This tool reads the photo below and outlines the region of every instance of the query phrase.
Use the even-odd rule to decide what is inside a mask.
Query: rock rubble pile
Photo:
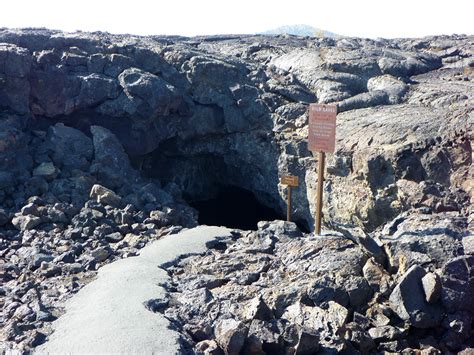
[[[383,353],[438,354],[457,353],[468,354],[474,351],[473,311],[474,307],[474,252],[470,244],[472,237],[466,238],[464,233],[466,220],[450,212],[436,214],[413,214],[395,221],[370,237],[352,229],[349,238],[338,232],[331,232],[319,237],[302,234],[292,222],[260,222],[256,232],[241,232],[238,239],[218,245],[203,255],[186,257],[167,269],[174,279],[167,287],[169,292],[165,299],[155,300],[160,306],[153,311],[163,313],[185,336],[193,351],[199,354],[332,354],[341,353],[355,354]],[[405,228],[414,224],[418,226],[407,233]]]

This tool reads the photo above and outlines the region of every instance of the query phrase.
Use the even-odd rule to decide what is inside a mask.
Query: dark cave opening
[[[199,214],[198,222],[201,224],[212,225],[219,225],[246,230],[256,230],[258,222],[264,220],[270,221],[284,218],[274,210],[260,203],[251,191],[230,185],[219,185],[217,188],[217,194],[215,197],[205,200],[190,202],[191,206],[198,210]]]
[[[173,183],[180,189],[184,200],[198,211],[198,224],[223,226],[245,230],[256,230],[259,221],[286,220],[286,212],[277,195],[277,182],[271,169],[267,170],[261,169],[256,161],[248,161],[241,158],[241,154],[237,154],[228,147],[229,142],[225,140],[210,143],[209,139],[184,141],[176,138],[163,141],[158,148],[140,159],[133,162],[145,176],[159,179],[163,186]],[[302,232],[309,233],[310,229],[307,222],[301,218],[293,220]],[[258,179],[268,181],[268,186],[264,186]]]

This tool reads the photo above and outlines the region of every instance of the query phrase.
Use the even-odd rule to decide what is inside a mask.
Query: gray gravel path
[[[153,313],[145,308],[144,302],[165,295],[165,289],[158,286],[169,279],[167,273],[158,266],[171,262],[182,255],[205,252],[207,244],[222,237],[230,237],[230,230],[222,227],[199,226],[173,235],[169,235],[145,247],[138,256],[120,260],[105,266],[99,270],[97,279],[87,285],[66,303],[66,312],[53,325],[55,330],[46,343],[35,349],[36,352],[61,353],[141,353],[172,354],[180,353],[179,333],[169,328],[170,322],[159,313]]]

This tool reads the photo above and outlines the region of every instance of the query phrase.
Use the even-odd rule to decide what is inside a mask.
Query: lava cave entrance
[[[234,186],[226,185],[221,185],[217,187],[217,195],[211,199],[189,202],[191,206],[198,210],[199,214],[198,220],[199,224],[213,225],[218,225],[245,230],[256,230],[258,222],[264,220],[270,221],[283,218],[276,211],[260,203],[251,191]]]

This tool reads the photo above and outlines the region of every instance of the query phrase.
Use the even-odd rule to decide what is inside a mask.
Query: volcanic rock
[[[423,268],[415,264],[405,273],[399,283],[394,289],[390,296],[390,303],[392,308],[400,318],[409,322],[416,327],[423,328],[427,328],[435,326],[440,323],[442,316],[442,312],[439,307],[428,304],[426,300],[422,285],[422,279],[426,274]]]

